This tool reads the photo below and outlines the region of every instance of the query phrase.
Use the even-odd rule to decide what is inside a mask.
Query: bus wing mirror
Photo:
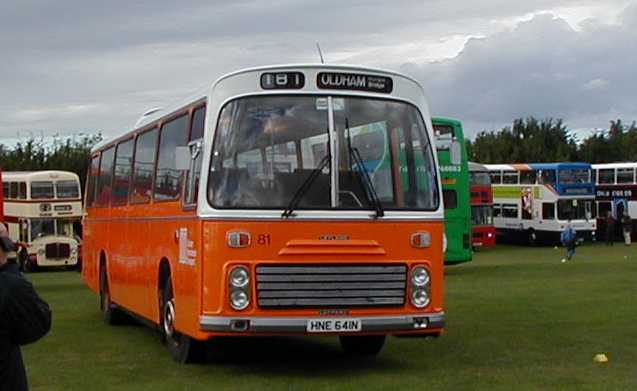
[[[450,154],[450,160],[452,165],[460,165],[461,163],[461,144],[457,141],[455,140],[451,143],[449,152]]]
[[[190,166],[191,159],[191,155],[189,147],[185,146],[178,146],[176,150],[175,156],[176,162],[175,162],[177,170],[189,170]]]

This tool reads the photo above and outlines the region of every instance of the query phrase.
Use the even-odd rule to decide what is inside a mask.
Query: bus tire
[[[528,243],[530,246],[534,246],[538,244],[537,234],[534,229],[533,230],[532,228],[527,231],[527,239]]]
[[[174,326],[175,318],[175,305],[171,279],[169,275],[165,282],[164,288],[162,292],[162,300],[160,326],[164,341],[171,357],[178,363],[194,363],[203,361],[204,355],[204,343],[196,340],[175,330]]]
[[[117,325],[125,323],[126,315],[123,311],[117,308],[115,304],[111,300],[110,291],[105,267],[100,267],[100,308],[104,322],[109,325]]]
[[[384,345],[386,337],[385,335],[372,335],[370,336],[340,336],[339,339],[341,346],[346,354],[360,356],[374,356],[379,353]]]

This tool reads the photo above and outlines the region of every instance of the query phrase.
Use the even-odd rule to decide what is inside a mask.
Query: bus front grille
[[[70,257],[70,245],[66,243],[50,243],[45,245],[45,254],[46,258],[51,259],[61,259]]]
[[[407,270],[406,265],[298,265],[264,266],[257,266],[256,273],[257,293],[259,306],[265,308],[332,307],[359,307],[402,306],[405,301]]]

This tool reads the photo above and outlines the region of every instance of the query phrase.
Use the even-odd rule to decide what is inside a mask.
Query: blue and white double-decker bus
[[[595,191],[591,165],[587,163],[538,163],[536,164],[506,164],[486,165],[490,173],[492,184],[494,208],[494,222],[498,235],[503,238],[521,240],[532,245],[538,242],[559,242],[559,236],[569,220],[580,238],[593,239],[596,228],[594,209]]]

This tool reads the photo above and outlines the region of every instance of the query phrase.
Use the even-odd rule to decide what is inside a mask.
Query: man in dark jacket
[[[13,243],[9,238],[6,228],[0,222],[0,390],[15,391],[29,390],[21,353],[20,346],[33,342],[41,338],[49,331],[51,324],[51,312],[47,303],[41,299],[35,291],[31,283],[22,276],[16,264],[8,262],[8,254],[16,249]]]

